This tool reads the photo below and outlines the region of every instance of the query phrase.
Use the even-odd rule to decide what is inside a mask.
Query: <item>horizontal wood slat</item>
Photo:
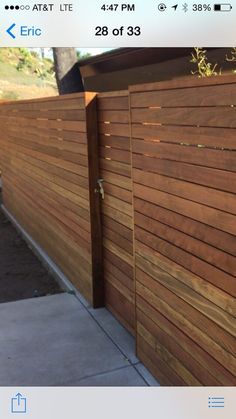
[[[203,146],[215,149],[217,148],[235,150],[236,148],[234,130],[230,130],[226,128],[213,128],[209,127],[205,128],[197,126],[192,127],[190,126],[180,126],[141,124],[133,124],[132,129],[133,137],[139,139],[154,140],[166,143],[183,144]]]
[[[168,144],[160,142],[154,142],[133,139],[133,149],[134,153],[139,154],[145,154],[146,156],[155,157],[159,159],[171,160],[183,162],[209,167],[230,171],[236,171],[236,151],[207,149],[209,148],[193,147],[182,144]]]
[[[234,86],[236,82],[236,76],[232,74],[233,75],[224,75],[216,77],[207,77],[199,78],[198,76],[192,77],[188,77],[177,78],[170,80],[158,82],[135,85],[129,87],[129,91],[132,93],[139,92],[145,93],[150,91],[154,91],[158,92],[162,90],[184,89],[187,88],[193,89],[195,87],[199,87],[216,86],[220,85],[225,86],[229,85]]]
[[[183,108],[160,108],[159,109],[153,108],[136,109],[132,110],[132,118],[135,123],[151,123],[165,125],[170,125],[210,127],[223,127],[236,128],[236,108],[232,107],[214,107],[192,108]],[[119,118],[117,116],[117,122],[119,122]]]
[[[189,92],[189,88],[162,90],[158,92],[155,88],[154,91],[146,92],[144,96],[143,93],[134,93],[131,97],[131,105],[133,108],[158,107],[189,107],[216,106],[230,106],[236,104],[236,88],[235,84],[231,85],[222,85],[221,84],[214,86],[209,86],[203,87],[199,86],[191,88],[191,92]]]

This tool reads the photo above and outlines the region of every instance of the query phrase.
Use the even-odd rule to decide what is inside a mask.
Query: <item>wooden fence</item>
[[[134,197],[135,249],[137,324],[137,350],[139,358],[153,371],[163,385],[232,385],[236,383],[235,335],[236,329],[235,314],[236,276],[236,137],[236,83],[222,77],[218,79],[177,81],[131,87],[131,103]]]
[[[46,251],[91,303],[99,307],[103,302],[136,337],[138,356],[163,385],[236,385],[235,335],[236,251],[236,76],[223,76],[200,80],[194,78],[131,87],[129,91],[100,94],[71,95],[64,97],[4,104],[0,106],[2,164],[3,168],[3,196],[5,206]],[[99,199],[97,179],[103,179],[104,197]]]
[[[1,130],[1,149],[5,151],[3,155],[3,196],[4,204],[7,208],[57,264],[73,283],[95,307],[103,304],[103,293],[101,263],[101,229],[99,213],[99,194],[92,193],[97,188],[98,168],[98,154],[96,112],[96,95],[90,93],[53,98],[9,103],[2,105],[0,114]]]

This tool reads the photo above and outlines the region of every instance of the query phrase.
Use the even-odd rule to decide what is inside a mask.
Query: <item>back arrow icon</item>
[[[6,31],[14,40],[16,37],[11,31],[12,31],[12,30],[16,25],[15,23],[11,25]]]

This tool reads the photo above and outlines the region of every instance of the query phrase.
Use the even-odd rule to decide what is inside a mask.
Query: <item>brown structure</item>
[[[134,211],[136,292],[137,316],[137,352],[139,357],[155,374],[163,385],[236,385],[236,360],[235,356],[236,274],[236,148],[235,136],[236,120],[236,108],[231,106],[236,102],[236,78],[222,77],[199,80],[191,79],[136,86],[131,89],[132,146]]]
[[[130,124],[129,105],[129,91],[119,91],[121,92],[104,93],[99,95],[98,100],[98,106],[100,153],[100,174],[104,181],[105,198],[102,203],[103,243],[105,295],[106,306],[112,311],[132,334],[135,334],[135,292],[134,269],[133,224],[133,208],[131,162]]]
[[[129,88],[129,86],[141,83],[162,81],[190,75],[192,70],[196,70],[196,66],[191,62],[191,54],[194,48],[120,48],[92,57],[79,61],[80,70],[84,81],[85,90],[100,92],[115,91]],[[219,48],[215,49],[211,48],[207,48],[207,55],[209,62],[218,64],[217,69],[218,71],[222,70],[222,73],[235,69],[235,63],[226,61],[226,56],[231,57],[231,48]]]
[[[19,222],[58,265],[73,283],[95,307],[103,305],[103,282],[101,253],[102,247],[99,202],[99,193],[93,193],[97,187],[98,169],[98,152],[96,118],[96,96],[92,93],[68,95],[36,100],[13,102],[1,106],[1,150],[3,154],[3,199],[6,206]]]
[[[236,302],[236,144],[235,140],[236,118],[236,76],[222,76],[202,79],[192,77],[165,82],[133,86],[130,90],[86,96],[80,94],[36,101],[13,102],[0,105],[1,135],[0,140],[3,151],[3,203],[24,227],[44,248],[82,293],[97,306],[104,300],[105,304],[136,337],[138,356],[163,385],[236,385],[235,330]],[[100,198],[99,210],[97,181],[103,179],[104,199]],[[104,294],[101,274],[104,269]],[[99,258],[92,254],[97,249]],[[103,257],[100,252],[103,240]],[[100,146],[98,150],[97,135]]]

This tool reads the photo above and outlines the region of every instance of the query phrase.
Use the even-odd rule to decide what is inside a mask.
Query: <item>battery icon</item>
[[[225,12],[230,12],[232,9],[232,5],[230,4],[215,4],[214,7],[214,11]]]

